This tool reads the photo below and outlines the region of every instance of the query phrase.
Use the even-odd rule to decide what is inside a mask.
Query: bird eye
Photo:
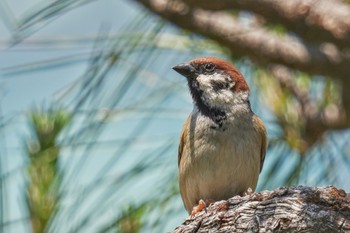
[[[204,68],[207,72],[211,72],[215,69],[215,65],[211,63],[208,63],[204,65]]]

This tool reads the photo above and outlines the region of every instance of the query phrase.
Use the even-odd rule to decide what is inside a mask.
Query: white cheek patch
[[[214,73],[216,74],[208,75],[203,75],[203,74],[198,76],[197,79],[199,85],[199,89],[203,90],[202,99],[203,101],[212,106],[220,106],[222,107],[226,105],[231,105],[235,102],[236,96],[234,92],[233,93],[232,88],[235,84],[233,80],[227,75],[218,73]],[[219,89],[215,89],[213,85],[214,82],[223,84],[228,85],[227,87]]]
[[[217,73],[215,73],[211,75],[206,75],[202,74],[197,77],[197,80],[199,84],[199,88],[203,91],[209,91],[213,90],[213,87],[212,82],[218,82],[227,83],[230,81],[230,77],[228,75]],[[233,79],[230,83],[230,87],[231,89],[234,85]]]

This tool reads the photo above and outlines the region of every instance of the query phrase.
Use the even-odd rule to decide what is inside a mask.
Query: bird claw
[[[205,201],[201,199],[200,198],[198,205],[194,207],[191,213],[191,217],[193,217],[198,213],[204,209],[205,209],[206,212],[206,206],[207,208]]]
[[[207,208],[210,204],[211,203],[215,201],[211,200],[206,200],[200,199],[198,205],[194,207],[191,213],[191,217],[193,217],[198,213],[204,209],[205,211],[206,212],[207,212]]]
[[[250,195],[254,193],[252,189],[249,187],[245,193],[244,191],[244,196],[246,196]]]

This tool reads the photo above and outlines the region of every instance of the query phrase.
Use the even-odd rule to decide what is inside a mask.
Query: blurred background
[[[188,92],[185,79],[170,69],[173,65],[201,56],[215,56],[232,61],[241,71],[250,85],[252,108],[264,121],[268,129],[269,144],[264,167],[259,179],[258,190],[273,189],[286,185],[335,186],[350,193],[350,131],[350,81],[350,1],[318,0],[316,4],[306,0],[286,1],[261,0],[254,1],[194,0],[29,0],[2,0],[0,4],[0,232],[123,232],[164,232],[172,230],[186,218],[177,183],[177,148],[182,125],[192,108],[192,101]]]

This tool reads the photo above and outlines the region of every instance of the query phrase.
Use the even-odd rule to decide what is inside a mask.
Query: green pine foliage
[[[57,143],[57,139],[62,130],[70,123],[70,116],[65,110],[50,110],[46,111],[42,109],[32,111],[29,115],[29,123],[33,133],[32,138],[28,143],[27,149],[26,151],[29,157],[28,172],[27,203],[30,214],[33,233],[40,233],[44,232],[48,225],[51,217],[53,217],[59,205],[59,190],[61,182],[61,175],[59,171],[58,160],[59,160],[60,148]]]

